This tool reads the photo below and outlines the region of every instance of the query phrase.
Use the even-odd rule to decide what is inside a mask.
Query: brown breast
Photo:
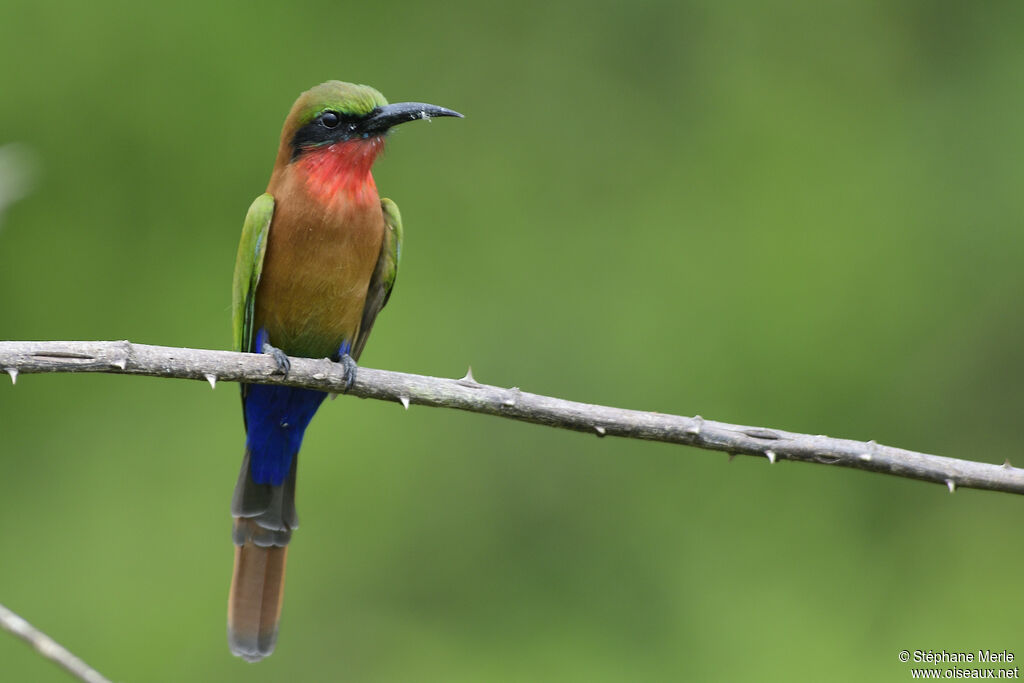
[[[325,202],[311,194],[299,168],[293,163],[272,178],[268,191],[275,197],[275,206],[262,273],[255,300],[255,330],[266,329],[271,343],[291,355],[314,357],[332,357],[344,341],[354,342],[358,333],[369,282],[380,253],[385,227],[379,199],[371,176],[358,201],[341,191]]]

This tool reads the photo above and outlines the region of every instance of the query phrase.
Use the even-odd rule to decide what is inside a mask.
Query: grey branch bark
[[[32,646],[44,657],[56,663],[72,675],[85,683],[111,683],[109,680],[93,669],[58,643],[7,608],[0,604],[0,627],[25,641]]]
[[[477,383],[469,373],[462,379],[448,379],[360,367],[349,395],[401,403],[452,408],[588,433],[599,437],[614,436],[682,444],[704,449],[762,457],[773,463],[789,460],[853,468],[942,484],[952,492],[960,487],[1024,494],[1024,469],[939,456],[865,442],[712,421],[699,416],[689,417],[587,404]],[[294,386],[343,393],[346,375],[343,366],[324,359],[291,358],[290,372],[282,377],[272,357],[266,355],[133,344],[127,341],[107,342],[24,342],[0,341],[0,365],[15,381],[20,374],[56,372],[104,372],[202,380],[214,385],[218,380]]]

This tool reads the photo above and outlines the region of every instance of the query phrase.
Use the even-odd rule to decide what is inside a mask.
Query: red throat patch
[[[372,165],[383,149],[384,143],[382,136],[367,139],[351,140],[309,150],[296,162],[303,173],[309,193],[321,202],[327,203],[340,199],[362,204],[374,203],[380,201],[371,171]]]

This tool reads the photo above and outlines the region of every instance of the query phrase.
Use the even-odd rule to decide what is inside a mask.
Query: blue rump
[[[252,479],[257,484],[281,485],[287,476],[293,459],[299,450],[305,431],[314,414],[327,395],[325,392],[283,386],[255,385],[248,385],[244,409],[247,427],[247,447],[250,452],[250,467]]]

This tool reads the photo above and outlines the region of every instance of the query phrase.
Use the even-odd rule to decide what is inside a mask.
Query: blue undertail
[[[292,387],[261,385],[248,385],[244,405],[244,410],[247,427],[247,448],[250,453],[250,472],[254,483],[278,486],[284,483],[311,419],[328,394],[324,392]],[[261,353],[269,340],[266,330],[261,328],[257,333],[252,351]],[[340,344],[335,360],[351,352],[351,343],[347,339]]]
[[[248,385],[244,408],[247,427],[247,447],[250,453],[250,464],[252,480],[257,484],[282,485],[289,472],[292,461],[299,449],[306,429],[316,411],[327,396],[325,392],[282,386]]]

